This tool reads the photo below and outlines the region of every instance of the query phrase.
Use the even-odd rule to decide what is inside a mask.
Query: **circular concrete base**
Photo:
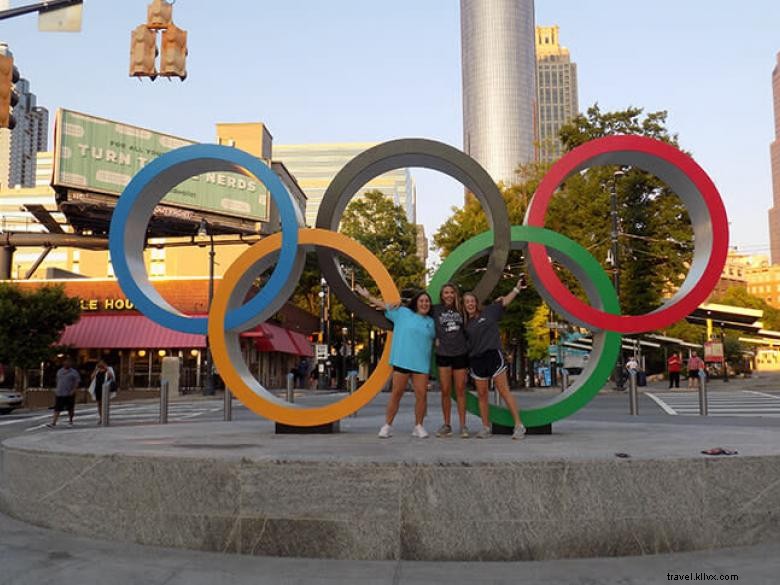
[[[778,541],[780,531],[780,428],[733,427],[625,422],[564,421],[555,425],[553,435],[528,437],[524,442],[496,436],[489,440],[414,439],[399,425],[394,438],[383,441],[357,419],[348,419],[338,435],[273,435],[265,421],[115,427],[105,429],[61,430],[10,439],[4,443],[0,509],[24,521],[85,535],[159,545],[261,555],[324,557],[341,559],[520,560],[660,553]],[[716,446],[738,449],[738,456],[709,458],[699,451]],[[629,458],[615,457],[616,452],[629,453]]]

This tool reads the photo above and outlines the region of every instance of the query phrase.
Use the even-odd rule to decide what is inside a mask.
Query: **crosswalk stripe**
[[[708,415],[713,416],[740,416],[775,417],[780,416],[780,405],[777,401],[780,397],[756,391],[740,390],[726,392],[708,393]],[[674,393],[662,392],[654,393],[646,392],[645,395],[651,398],[663,410],[670,415],[679,415],[690,416],[699,414],[698,392]]]

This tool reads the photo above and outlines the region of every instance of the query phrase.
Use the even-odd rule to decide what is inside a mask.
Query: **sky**
[[[40,104],[52,112],[63,107],[204,142],[214,142],[216,122],[265,122],[277,144],[380,141],[408,137],[427,137],[462,148],[462,129],[459,0],[332,0],[238,1],[176,0],[173,21],[189,32],[188,80],[141,81],[128,77],[130,30],[145,21],[148,0],[85,0],[82,33],[40,33],[34,14],[0,22],[0,41],[8,43],[23,77],[28,78]],[[774,138],[771,75],[780,47],[780,3],[776,0],[701,0],[637,2],[622,0],[536,0],[536,24],[560,26],[560,39],[578,66],[580,111],[597,102],[604,112],[631,106],[668,111],[668,127],[713,179],[724,200],[731,224],[731,246],[748,253],[768,251],[768,210],[772,199],[769,146]],[[414,170],[418,199],[418,218],[430,237],[463,199],[463,187],[433,171]],[[33,2],[12,0],[12,8]]]

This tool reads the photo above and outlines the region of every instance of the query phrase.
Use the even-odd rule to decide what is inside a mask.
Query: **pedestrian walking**
[[[74,369],[72,360],[69,357],[64,360],[62,367],[56,372],[55,402],[52,422],[46,425],[52,429],[56,426],[61,411],[67,410],[69,415],[69,426],[73,426],[75,410],[75,393],[81,382],[81,378],[78,372]]]
[[[111,397],[112,392],[115,392],[116,386],[116,379],[114,371],[104,360],[99,360],[91,376],[91,380],[88,392],[97,403],[98,425],[102,425],[102,402],[105,396]]]
[[[491,379],[514,419],[514,428],[513,439],[523,439],[526,431],[519,417],[519,412],[514,398],[510,392],[506,364],[504,360],[500,336],[499,322],[506,308],[526,286],[522,276],[511,292],[482,308],[475,294],[470,292],[463,295],[463,300],[466,316],[465,330],[468,342],[470,372],[477,390],[479,407],[483,428],[475,436],[482,439],[490,437],[492,433],[489,419],[488,390]]]
[[[675,352],[667,359],[667,366],[669,382],[669,388],[679,388],[680,384],[680,373],[682,366],[682,362],[679,353]]]
[[[470,436],[466,423],[466,399],[465,392],[468,373],[468,346],[464,326],[464,318],[457,286],[452,283],[446,283],[441,289],[439,297],[440,303],[433,306],[432,313],[436,330],[436,364],[438,369],[443,419],[443,424],[436,433],[436,437],[448,437],[452,435],[451,414],[451,395],[454,384],[459,422],[459,434],[463,439]]]
[[[415,425],[412,435],[418,438],[428,438],[428,433],[423,425],[427,407],[427,390],[430,372],[432,349],[435,333],[434,322],[430,315],[432,304],[430,296],[424,292],[416,293],[405,307],[398,304],[386,304],[374,297],[363,286],[358,286],[354,289],[372,304],[379,307],[385,306],[385,316],[394,323],[390,360],[390,364],[393,368],[391,393],[386,412],[386,420],[379,432],[379,438],[389,438],[392,434],[392,425],[399,408],[401,399],[410,379],[415,393]]]

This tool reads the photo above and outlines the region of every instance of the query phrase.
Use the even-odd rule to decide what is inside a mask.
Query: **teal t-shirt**
[[[390,360],[392,366],[398,367],[421,373],[430,373],[432,347],[435,336],[435,328],[433,318],[426,316],[420,315],[404,306],[385,310],[385,316],[394,323]]]

